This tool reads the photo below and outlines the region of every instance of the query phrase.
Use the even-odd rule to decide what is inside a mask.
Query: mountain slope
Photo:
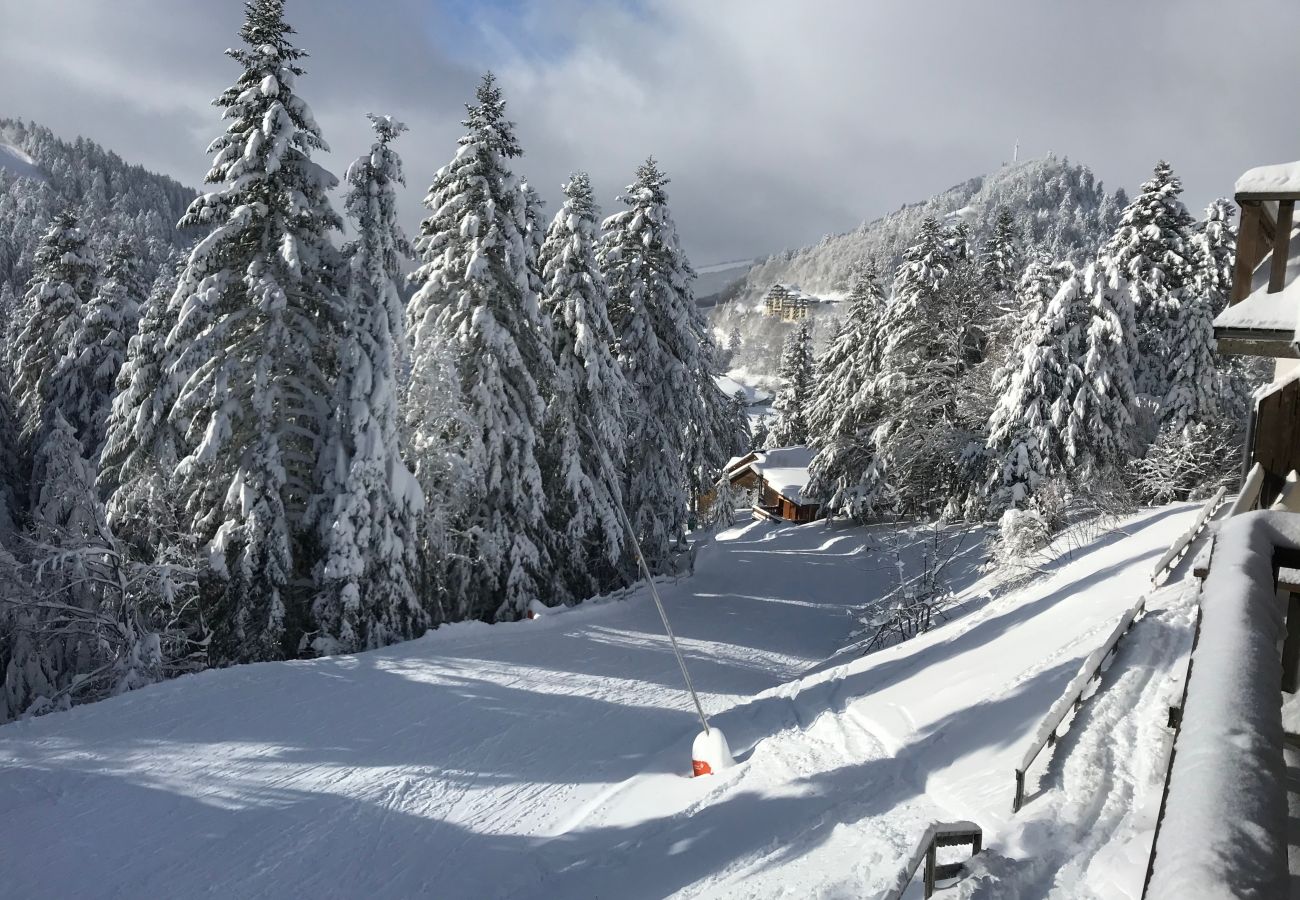
[[[0,282],[9,281],[16,295],[21,295],[26,287],[36,246],[54,215],[69,207],[78,215],[100,259],[123,237],[131,239],[140,252],[144,276],[150,280],[171,249],[184,246],[190,239],[175,227],[196,192],[167,177],[152,173],[87,139],[63,140],[42,125],[0,118]]]
[[[1051,156],[1004,166],[991,174],[967,180],[925,201],[909,205],[845,234],[824,237],[817,245],[777,254],[752,266],[740,294],[759,295],[776,282],[793,284],[816,295],[845,291],[851,269],[865,258],[875,261],[884,273],[892,273],[924,217],[959,218],[970,227],[976,247],[990,228],[1001,206],[1011,210],[1025,246],[1031,250],[1043,249],[1058,259],[1083,260],[1115,226],[1126,199],[1107,194],[1087,167]]]

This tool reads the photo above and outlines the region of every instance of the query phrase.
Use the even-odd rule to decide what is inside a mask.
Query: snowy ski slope
[[[1125,643],[1115,666],[1054,757],[1037,765],[1025,811],[1010,817],[1012,771],[1040,718],[1115,620],[1145,590],[1152,563],[1195,516],[1195,506],[1179,505],[1137,515],[1124,530],[1076,551],[1034,584],[985,602],[978,545],[968,544],[952,569],[969,611],[926,636],[866,657],[843,654],[854,606],[884,592],[895,572],[878,533],[820,523],[796,528],[753,524],[729,530],[700,552],[696,575],[663,583],[663,595],[707,710],[728,737],[741,765],[717,777],[689,779],[689,746],[699,728],[654,609],[644,592],[506,626],[460,625],[387,650],[323,660],[255,665],[195,675],[90,706],[0,728],[0,894],[28,898],[103,897],[871,897],[892,879],[916,837],[934,819],[977,820],[992,850],[960,890],[992,896],[1126,896],[1136,868],[1109,862],[1138,857],[1162,740],[1151,724],[1185,655],[1189,602],[1181,589],[1165,589]]]

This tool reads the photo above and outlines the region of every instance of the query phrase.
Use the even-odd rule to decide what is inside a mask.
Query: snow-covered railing
[[[923,881],[925,898],[932,897],[938,881],[959,877],[964,870],[964,863],[938,864],[937,848],[971,845],[971,857],[982,851],[982,829],[972,822],[964,821],[951,823],[935,823],[930,825],[916,845],[904,869],[900,870],[894,882],[884,894],[881,900],[900,900],[915,876],[916,871],[924,861]]]
[[[1240,491],[1228,513],[1228,518],[1235,517],[1245,512],[1258,508],[1265,473],[1263,467],[1257,462],[1252,467],[1244,480]]]
[[[1162,556],[1152,572],[1151,579],[1153,583],[1158,583],[1162,576],[1167,574],[1176,562],[1205,527],[1209,520],[1223,502],[1226,495],[1226,488],[1220,487],[1203,507],[1195,520],[1186,532],[1179,537]]]
[[[1123,615],[1104,643],[1089,655],[1062,695],[1051,708],[1037,729],[1033,741],[1023,756],[1021,764],[1015,771],[1015,793],[1013,801],[1013,812],[1018,812],[1023,807],[1027,771],[1044,748],[1055,743],[1057,730],[1070,712],[1079,708],[1083,702],[1083,695],[1091,682],[1101,677],[1101,668],[1109,656],[1115,651],[1120,640],[1129,630],[1137,617],[1145,608],[1146,597],[1143,597]]]
[[[1279,690],[1281,661],[1278,648],[1285,633],[1282,603],[1274,587],[1278,568],[1300,563],[1300,515],[1264,510],[1225,520],[1216,536],[1214,558],[1203,585],[1201,611],[1168,778],[1144,891],[1146,899],[1232,896],[1279,897],[1288,896],[1287,796]]]

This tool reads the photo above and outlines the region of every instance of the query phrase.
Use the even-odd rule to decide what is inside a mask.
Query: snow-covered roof
[[[801,503],[801,493],[809,479],[808,468],[816,452],[803,445],[755,452],[755,460],[733,474],[738,474],[745,469],[753,471],[771,488],[786,498],[796,503]]]
[[[1275,194],[1300,193],[1300,161],[1288,163],[1259,166],[1249,170],[1239,177],[1235,186],[1235,193],[1264,194]]]

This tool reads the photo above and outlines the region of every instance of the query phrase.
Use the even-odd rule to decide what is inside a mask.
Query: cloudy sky
[[[483,69],[499,73],[526,154],[518,167],[552,204],[571,169],[589,170],[607,210],[641,158],[653,153],[673,179],[671,199],[686,246],[696,265],[760,255],[841,231],[1007,161],[1018,138],[1022,157],[1054,152],[1088,164],[1109,185],[1133,189],[1162,155],[1182,174],[1193,208],[1230,191],[1237,173],[1251,165],[1300,157],[1300,120],[1295,115],[1295,40],[1300,31],[1300,4],[1292,0],[1092,0],[1088,2],[913,0],[288,0],[288,14],[311,57],[299,91],[313,107],[334,152],[325,162],[337,172],[369,144],[365,112],[390,113],[412,126],[401,144],[410,183],[403,216],[413,230],[427,181],[453,152],[465,103]],[[204,148],[222,127],[209,100],[233,81],[237,68],[221,51],[237,42],[243,3],[231,0],[0,0],[0,115],[35,119],[67,137],[82,133],[131,159],[197,186],[208,166]]]

